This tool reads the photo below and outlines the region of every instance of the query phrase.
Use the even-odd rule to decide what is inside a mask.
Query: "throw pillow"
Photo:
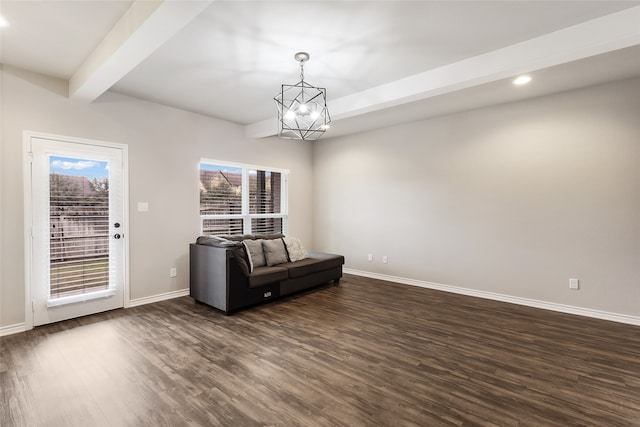
[[[266,265],[266,262],[262,246],[262,240],[244,240],[242,243],[247,253],[247,258],[249,262],[249,268],[250,272],[253,272],[255,268]]]
[[[302,245],[300,239],[296,238],[292,238],[285,237],[283,240],[286,246],[287,251],[289,256],[289,260],[292,262],[297,261],[308,258],[308,254],[306,250]]]
[[[283,241],[280,237],[279,239],[267,240],[262,240],[263,250],[267,266],[271,266],[284,263],[288,261],[287,251]]]

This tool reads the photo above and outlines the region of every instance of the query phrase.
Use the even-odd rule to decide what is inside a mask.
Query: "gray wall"
[[[634,316],[640,315],[640,82],[636,79],[443,117],[337,139],[322,139],[311,144],[274,139],[256,141],[245,139],[242,126],[108,92],[91,105],[67,99],[67,83],[4,66],[1,74],[0,249],[0,327],[24,323],[23,130],[27,130],[123,143],[129,145],[131,300],[188,288],[188,245],[198,233],[197,163],[201,157],[290,168],[290,234],[301,238],[309,247],[346,254],[348,268],[388,275]],[[581,291],[568,290],[568,277],[580,278]],[[150,202],[150,213],[137,213],[137,201]],[[177,265],[178,278],[169,278],[168,270]],[[381,255],[389,256],[389,264],[381,264]],[[366,260],[368,252],[375,255],[373,263]]]
[[[122,143],[129,146],[130,198],[130,299],[139,299],[188,288],[188,244],[196,239],[199,228],[198,207],[198,162],[201,157],[277,167],[290,170],[289,234],[312,244],[311,145],[277,139],[251,140],[245,138],[242,126],[108,92],[91,105],[67,99],[67,82],[3,66],[1,77],[1,201],[0,234],[1,238],[0,289],[0,327],[24,323],[24,285],[23,134],[25,130]],[[149,213],[137,213],[138,201],[149,201]],[[178,276],[173,279],[169,277],[169,268],[177,266]]]
[[[314,240],[318,248],[345,254],[348,268],[374,273],[632,316],[640,316],[640,80],[635,79],[427,120],[341,138],[316,141],[313,152]],[[580,291],[568,289],[569,277],[580,278]],[[374,262],[367,262],[367,253],[374,253]],[[390,257],[388,265],[380,262],[383,255]]]

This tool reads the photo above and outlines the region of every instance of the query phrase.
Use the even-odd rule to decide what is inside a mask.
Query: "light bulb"
[[[530,76],[524,75],[522,76],[520,76],[513,80],[513,84],[518,85],[523,85],[528,83],[532,80]]]
[[[294,119],[296,115],[294,111],[292,110],[288,110],[285,115],[284,118],[290,120]]]
[[[316,119],[320,116],[320,113],[317,111],[313,111],[311,114],[311,118],[315,120]]]
[[[299,111],[302,113],[306,113],[308,110],[308,108],[306,104],[301,104],[299,108]]]

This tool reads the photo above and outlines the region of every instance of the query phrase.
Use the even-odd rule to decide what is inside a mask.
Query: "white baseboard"
[[[25,325],[25,323],[21,323],[17,324],[11,325],[0,327],[0,337],[1,337],[18,333],[27,331],[26,330]]]
[[[489,292],[423,281],[369,272],[345,268],[343,272],[349,274],[415,286],[454,293],[504,302],[549,310],[559,312],[606,320],[633,325],[640,326],[640,317],[614,313],[567,305],[548,302]]]
[[[129,308],[138,306],[162,301],[189,295],[189,288],[181,290],[174,291],[142,298],[134,299],[130,300],[127,306]]]

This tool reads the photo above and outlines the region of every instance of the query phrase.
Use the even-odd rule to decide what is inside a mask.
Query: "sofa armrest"
[[[233,251],[227,248],[194,244],[190,244],[190,296],[199,301],[217,308],[226,312],[229,304],[228,299],[229,294],[228,289],[230,281],[230,268],[229,264],[230,260],[233,256]]]

